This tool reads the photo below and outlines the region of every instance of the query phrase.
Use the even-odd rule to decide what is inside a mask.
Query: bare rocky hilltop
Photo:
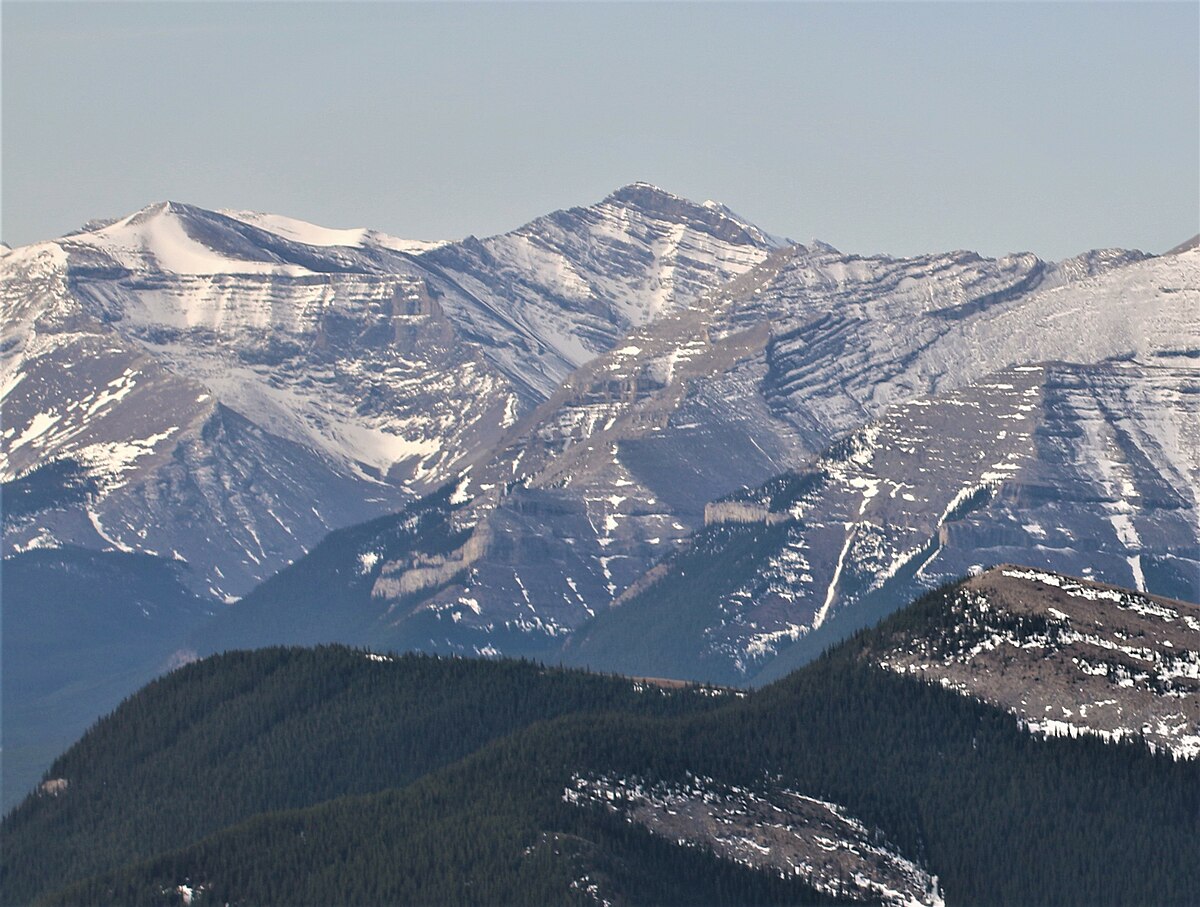
[[[1149,743],[1184,758],[1200,757],[1200,605],[1018,566],[1003,565],[971,578],[952,592],[944,622],[924,622],[893,634],[888,642],[869,653],[880,666],[898,673],[919,675],[1012,712],[1031,730],[1051,735],[1095,734],[1110,739],[1143,736]]]

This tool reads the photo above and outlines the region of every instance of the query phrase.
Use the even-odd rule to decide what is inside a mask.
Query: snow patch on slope
[[[686,846],[711,848],[717,856],[757,870],[800,879],[820,891],[854,901],[867,901],[897,907],[945,907],[936,877],[900,853],[876,830],[871,830],[837,804],[808,797],[787,788],[757,789],[722,784],[711,778],[687,773],[682,783],[652,782],[639,777],[574,775],[562,798],[572,805],[597,805],[649,829],[653,833]]]
[[[222,214],[296,242],[314,246],[377,247],[412,254],[418,254],[446,245],[449,241],[408,240],[366,228],[337,229],[320,226],[306,221],[281,215],[241,210],[221,210]]]

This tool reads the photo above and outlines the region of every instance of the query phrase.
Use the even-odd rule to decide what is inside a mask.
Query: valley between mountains
[[[680,902],[941,903],[1138,901],[1138,874],[1155,902],[1188,902],[1200,806],[1200,250],[1193,241],[1164,254],[1104,248],[1052,263],[1026,251],[991,259],[962,249],[901,258],[776,237],[718,202],[697,203],[637,182],[593,204],[551,213],[501,236],[430,242],[318,226],[279,215],[162,203],[0,255],[3,526],[3,903],[328,903],[332,900],[613,903]]]

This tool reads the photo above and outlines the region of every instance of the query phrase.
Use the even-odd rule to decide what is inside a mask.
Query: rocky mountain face
[[[46,627],[75,620],[73,606],[87,599],[97,608],[86,640],[64,635],[38,687],[16,687],[5,711],[5,740],[18,746],[5,761],[5,788],[15,796],[36,778],[49,755],[146,679],[202,643],[189,638],[197,612],[218,612],[306,553],[333,531],[402,510],[491,454],[498,441],[574,367],[632,326],[689,303],[692,296],[756,265],[778,242],[717,205],[695,205],[648,186],[630,186],[594,206],[549,215],[504,237],[453,244],[407,241],[369,230],[332,230],[278,215],[211,211],[175,202],[157,204],[122,219],[95,223],[57,240],[0,252],[4,337],[0,353],[0,470],[4,507],[5,597],[37,609],[36,588],[14,586],[11,576],[59,574],[72,592],[62,601],[44,601]],[[369,597],[360,619],[312,608],[308,642],[373,634],[399,646],[421,646],[429,636],[397,633]],[[105,588],[149,588],[145,576],[171,577],[157,598],[145,599],[147,622],[131,630],[126,609],[104,607],[78,565],[106,576]],[[278,639],[283,627],[239,618],[235,644],[245,644],[250,627],[265,645]],[[4,636],[6,666],[23,663],[27,624]],[[443,557],[439,538],[416,548],[421,556]],[[344,604],[356,587],[345,583],[330,593]],[[328,589],[335,575],[299,590]],[[654,307],[638,303],[653,287]]]
[[[436,439],[446,407],[456,414],[447,439],[469,448],[471,432],[497,428],[512,400],[504,381],[468,350],[454,357],[453,333],[414,268],[377,266],[364,251],[304,247],[216,214],[172,203],[153,207],[106,227],[6,255],[4,292],[21,318],[5,359],[5,479],[24,478],[42,464],[75,461],[95,486],[85,499],[5,525],[9,550],[66,543],[144,551],[188,560],[199,587],[221,597],[238,595],[306,549],[331,528],[394,509],[413,496],[409,486],[450,459]],[[436,391],[417,403],[413,387]],[[423,371],[433,361],[443,370]]]
[[[615,192],[596,205],[556,212],[501,236],[446,245],[422,256],[421,262],[477,301],[476,313],[499,313],[514,339],[493,354],[506,370],[522,376],[545,399],[576,368],[610,348],[629,330],[680,309],[699,296],[758,265],[770,251],[789,242],[769,235],[714,201],[697,204],[645,183],[634,183]],[[484,337],[491,336],[492,324],[465,310],[460,316]]]
[[[1167,446],[1171,439],[1189,436],[1198,414],[1194,369],[1117,362],[1088,366],[1017,366],[951,393],[890,407],[882,417],[831,447],[807,466],[707,508],[706,524],[677,555],[647,573],[609,612],[581,629],[571,644],[571,659],[640,673],[653,658],[711,679],[776,678],[819,653],[820,649],[942,583],[995,563],[1020,562],[1191,599],[1200,598],[1196,500],[1189,491],[1195,470],[1194,448]],[[706,563],[741,565],[704,580]],[[628,636],[643,640],[638,648],[620,644]],[[669,614],[689,616],[672,625]]]
[[[709,522],[755,523],[753,508],[732,516],[716,500],[790,469],[805,490],[800,501],[780,504],[777,519],[796,524],[754,580],[706,618],[704,638],[663,640],[695,677],[698,650],[726,663],[711,676],[733,682],[869,595],[875,616],[973,565],[1012,560],[1047,566],[1183,597],[1197,595],[1196,485],[1200,460],[1194,356],[1200,342],[1193,313],[1200,304],[1200,259],[1193,253],[1150,259],[1134,253],[1096,252],[1056,265],[1026,255],[991,261],[964,252],[910,260],[862,259],[816,245],[779,250],[752,272],[625,337],[615,349],[578,369],[548,401],[514,427],[492,462],[475,467],[463,487],[477,540],[460,580],[434,593],[427,604],[460,631],[474,626],[481,636],[518,630],[552,648],[595,618],[618,625],[617,611],[668,567],[653,567]],[[590,650],[590,664],[603,664],[630,648],[614,628],[611,647]]]
[[[869,657],[889,671],[917,676],[992,704],[1016,715],[1031,731],[1060,736],[1085,734],[1114,739],[1142,737],[1154,747],[1184,759],[1200,756],[1200,606],[1034,569],[1003,565],[969,579],[951,593],[947,623],[897,630],[871,649]]]
[[[470,653],[523,652],[642,675],[686,676],[735,683],[778,676],[814,655],[824,646],[941,583],[991,563],[1019,561],[1183,598],[1197,597],[1197,386],[1192,351],[1200,348],[1189,312],[1200,300],[1196,253],[1149,259],[1130,253],[1094,253],[1054,266],[1023,255],[993,262],[964,253],[905,261],[857,259],[816,244],[776,251],[754,270],[623,338],[615,349],[577,369],[550,399],[514,424],[490,461],[477,464],[457,483],[442,514],[461,539],[447,551],[436,534],[396,546],[390,535],[360,536],[332,557],[357,584],[345,601],[378,617],[372,633],[334,638]],[[264,626],[283,626],[294,596],[274,602],[265,587],[253,600]],[[232,619],[212,628],[222,646],[238,642]]]
[[[547,394],[569,370],[635,325],[755,265],[773,241],[718,206],[696,206],[650,187],[633,185],[595,206],[553,214],[504,237],[449,245],[407,242],[366,230],[333,231],[274,215],[220,214],[170,201],[51,242],[7,252],[0,263],[6,325],[3,365],[5,429],[0,478],[36,483],[39,467],[72,461],[80,475],[75,495],[5,524],[6,551],[70,544],[141,551],[187,560],[195,588],[231,600],[306,551],[329,530],[396,510],[487,454],[506,428]],[[658,296],[650,309],[632,303],[652,285]],[[55,499],[52,480],[35,498]]]

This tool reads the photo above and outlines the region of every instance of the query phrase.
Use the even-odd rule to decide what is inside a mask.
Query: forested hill
[[[781,681],[753,693],[664,687],[525,663],[383,656],[337,647],[233,653],[188,666],[143,689],[57,761],[45,791],[28,799],[3,822],[3,902],[75,904],[578,903],[797,903],[836,899],[887,903],[1008,904],[1192,903],[1200,884],[1200,765],[1152,752],[1141,740],[1110,744],[1094,737],[1047,739],[1026,732],[1012,716],[973,698],[876,667],[872,656],[892,626],[851,640]],[[892,622],[945,620],[953,590],[942,590]]]
[[[696,690],[638,692],[627,680],[542,667],[529,662],[452,659],[421,655],[386,656],[334,645],[311,649],[278,648],[228,653],[191,664],[149,684],[101,721],[52,765],[47,775],[66,784],[44,784],[4,819],[3,827],[3,904],[20,903],[66,882],[186,844],[259,813],[314,804],[336,797],[401,787],[432,770],[461,759],[492,740],[535,722],[575,712],[665,715],[716,706],[720,700]]]

